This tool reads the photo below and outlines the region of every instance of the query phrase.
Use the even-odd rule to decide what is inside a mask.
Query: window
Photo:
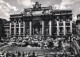
[[[19,28],[16,28],[16,33],[19,33]]]
[[[63,23],[59,23],[59,26],[63,26]]]
[[[14,33],[14,28],[12,28],[11,31],[11,33]]]
[[[21,28],[21,33],[23,33],[23,28]]]
[[[66,23],[66,26],[70,26],[70,23]]]
[[[60,27],[60,33],[64,32],[63,31],[63,27]]]
[[[66,28],[68,33],[70,32],[70,27],[68,27]]]

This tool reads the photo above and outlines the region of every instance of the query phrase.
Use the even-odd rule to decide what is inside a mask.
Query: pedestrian
[[[48,56],[46,53],[45,57],[49,57]]]
[[[18,50],[18,57],[22,56],[21,55],[21,54]]]
[[[67,55],[67,52],[64,53],[65,57],[67,57],[68,53]]]
[[[54,54],[54,57],[56,57],[57,54]]]
[[[34,51],[31,57],[36,57]]]
[[[9,54],[7,50],[6,57],[9,57]]]
[[[26,57],[28,57],[28,53],[26,51],[25,56]]]
[[[30,52],[28,53],[28,57],[31,57]]]
[[[14,53],[12,53],[12,57],[16,57]]]
[[[17,51],[14,53],[15,57],[18,57]]]
[[[26,56],[25,55],[23,51],[22,53],[22,57]]]
[[[4,57],[6,57],[6,51],[4,51]]]

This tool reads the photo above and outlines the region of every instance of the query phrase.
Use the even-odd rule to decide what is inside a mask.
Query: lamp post
[[[70,38],[70,55],[71,53],[71,44],[72,40],[71,42],[72,36],[71,38],[72,34],[71,33]]]

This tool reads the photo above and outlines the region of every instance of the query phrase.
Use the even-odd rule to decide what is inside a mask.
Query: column
[[[19,21],[19,37],[21,34],[21,23]]]
[[[70,19],[70,31],[72,34],[72,21]]]
[[[52,34],[52,23],[50,19],[49,24],[49,33],[51,37]]]
[[[57,19],[57,36],[59,36],[59,21]]]
[[[16,34],[16,22],[14,22],[14,37]]]
[[[42,35],[44,35],[44,21],[42,21]]]
[[[23,21],[23,33],[25,37],[25,21]]]
[[[30,37],[32,34],[32,23],[31,20],[29,26],[30,24]]]
[[[11,21],[10,23],[10,37],[11,35]]]
[[[65,36],[66,34],[66,32],[65,27],[66,29],[65,24],[65,19],[63,22],[63,32]]]

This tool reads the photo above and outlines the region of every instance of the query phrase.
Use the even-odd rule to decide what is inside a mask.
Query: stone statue
[[[35,28],[35,34],[39,34],[38,28]]]
[[[46,31],[46,35],[50,34],[49,33],[49,29],[47,27]]]
[[[29,29],[27,29],[26,34],[29,35]]]

